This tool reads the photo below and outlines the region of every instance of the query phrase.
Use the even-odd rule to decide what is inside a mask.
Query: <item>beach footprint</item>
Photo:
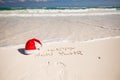
[[[50,62],[48,63],[47,74],[49,78],[49,80],[67,80],[66,77],[67,76],[66,72],[67,70],[66,69],[66,65],[62,62]]]
[[[16,80],[67,80],[66,77],[67,77],[66,72],[68,70],[64,69],[66,68],[66,65],[62,62],[57,62],[47,61],[49,62],[45,62],[47,63],[45,64],[41,67],[37,67],[37,68],[26,71],[20,75],[22,76],[18,77],[20,78]]]

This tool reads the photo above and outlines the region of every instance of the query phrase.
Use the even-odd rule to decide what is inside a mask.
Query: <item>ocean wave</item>
[[[33,8],[31,7],[32,8],[28,7],[24,8],[26,7],[0,7],[0,10],[28,10],[26,9],[37,10],[35,9],[40,10],[67,10],[65,9],[70,10],[76,10],[81,9],[79,10],[92,9],[119,9],[120,7],[120,6],[115,7],[113,6],[100,6],[96,7],[44,7],[38,8],[40,7],[36,8]]]

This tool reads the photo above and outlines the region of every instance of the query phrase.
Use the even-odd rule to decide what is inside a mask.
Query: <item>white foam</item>
[[[71,10],[36,10],[38,9],[33,10],[29,10],[17,11],[19,10],[13,11],[11,11],[7,12],[9,11],[3,12],[1,10],[0,15],[2,17],[10,17],[14,16],[19,17],[34,17],[49,16],[53,17],[56,16],[97,16],[95,15],[99,16],[104,15],[109,15],[120,14],[120,11],[119,11],[115,9],[96,9],[92,8],[94,9],[85,9]]]
[[[60,13],[46,14],[0,14],[0,17],[15,17],[13,16],[18,17],[45,17],[43,16],[48,17],[46,16],[50,17],[61,16],[98,16],[107,15],[111,15],[120,14],[120,12],[115,12],[111,13],[111,12],[106,13],[102,12],[103,13],[70,13],[66,14],[64,13]]]
[[[116,39],[120,38],[120,36],[113,36],[115,37],[110,37],[98,38],[89,40],[79,41],[75,41],[75,43],[79,43],[77,42],[82,43],[88,43],[98,41],[111,39]]]

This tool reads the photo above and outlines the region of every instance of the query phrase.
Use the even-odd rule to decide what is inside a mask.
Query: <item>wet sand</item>
[[[29,39],[32,37],[35,37],[42,40],[43,42],[60,41],[68,40],[69,41],[83,41],[87,40],[103,38],[107,37],[120,36],[120,11],[118,10],[96,10],[92,9],[94,10],[72,11],[74,12],[69,11],[71,10],[62,12],[59,11],[48,13],[50,11],[42,11],[37,13],[33,11],[34,12],[31,12],[32,10],[26,12],[24,11],[15,11],[11,12],[1,11],[0,14],[0,36],[0,46],[12,45],[23,44]],[[25,16],[20,16],[21,13],[21,15],[26,14]],[[59,16],[56,14],[60,13],[59,15]],[[36,15],[37,16],[32,16],[34,15]],[[47,15],[47,16],[45,15],[46,13]],[[63,13],[64,15],[64,16],[62,15]],[[53,15],[55,16],[50,16]],[[29,16],[30,14],[31,16]],[[69,15],[70,14],[72,15]],[[77,15],[78,14],[80,15]]]

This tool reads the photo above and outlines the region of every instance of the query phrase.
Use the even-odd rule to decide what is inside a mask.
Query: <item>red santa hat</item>
[[[25,46],[25,54],[29,54],[38,53],[39,52],[39,48],[37,48],[35,43],[36,41],[39,45],[40,43],[41,48],[42,46],[42,44],[40,40],[33,38],[29,40],[28,40]]]

